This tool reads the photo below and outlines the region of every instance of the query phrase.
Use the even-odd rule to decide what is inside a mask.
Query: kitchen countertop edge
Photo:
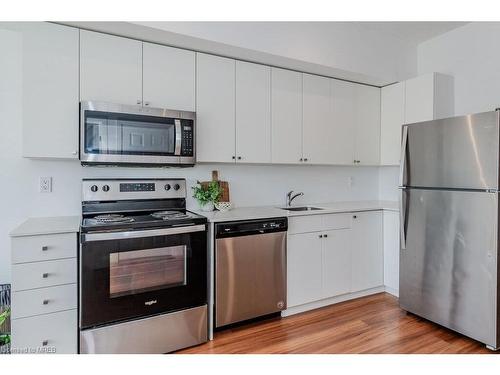
[[[248,207],[234,208],[226,212],[215,211],[209,212],[196,211],[196,213],[206,217],[208,221],[213,223],[222,222],[259,219],[279,217],[294,217],[338,213],[368,211],[373,211],[377,210],[392,211],[399,212],[398,201],[350,201],[348,202],[340,202],[309,204],[304,204],[304,206],[311,206],[321,208],[321,210],[295,212],[291,212],[281,209],[277,206],[270,206]]]
[[[9,233],[10,237],[18,237],[55,234],[72,233],[78,233],[80,229],[81,216],[55,216],[53,217],[31,217],[29,218],[19,225]]]

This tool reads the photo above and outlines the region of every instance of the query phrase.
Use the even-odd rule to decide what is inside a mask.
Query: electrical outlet
[[[48,193],[52,192],[52,177],[40,177],[39,184],[39,191],[42,193]]]
[[[349,188],[352,188],[353,184],[353,177],[351,176],[349,176],[347,180],[347,184]]]

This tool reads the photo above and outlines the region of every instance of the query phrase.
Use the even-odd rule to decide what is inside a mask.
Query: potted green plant
[[[8,345],[10,343],[11,339],[11,338],[10,334],[6,333],[1,333],[0,331],[0,353],[5,351],[4,345]],[[10,309],[6,310],[0,314],[0,327],[2,326],[7,319],[10,314]]]
[[[197,201],[202,211],[214,211],[214,205],[219,199],[221,195],[221,190],[219,186],[218,181],[212,181],[207,184],[202,184],[197,180],[197,185],[192,187],[193,191],[193,196]]]

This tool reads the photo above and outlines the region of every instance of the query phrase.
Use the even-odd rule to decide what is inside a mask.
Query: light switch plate
[[[39,191],[42,193],[48,193],[52,192],[52,177],[40,177],[39,184]]]

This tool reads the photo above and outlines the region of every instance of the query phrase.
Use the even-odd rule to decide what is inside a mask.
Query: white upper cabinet
[[[329,162],[333,164],[339,164],[344,165],[349,164],[353,164],[355,140],[356,99],[356,84],[339,80],[331,79],[331,98],[332,114],[330,126],[328,129],[329,145]]]
[[[380,161],[380,88],[357,84],[355,90],[356,90],[355,111],[355,156],[356,164],[371,165],[379,165]]]
[[[236,130],[236,159],[238,163],[271,163],[271,157],[271,68],[267,66],[239,61],[236,61],[236,110],[235,114]]]
[[[93,32],[80,30],[80,100],[104,101],[132,105],[142,104],[142,42],[130,39]]]
[[[304,162],[314,164],[332,164],[331,140],[333,135],[333,128],[331,124],[331,117],[330,78],[307,74],[303,74],[303,158]]]
[[[302,156],[302,73],[276,68],[271,68],[271,128],[272,132],[271,137],[271,149],[272,155],[271,159],[272,163],[293,164],[298,164]]]
[[[197,68],[196,101],[197,123],[197,162],[235,162],[235,147],[235,60],[201,53],[197,53]]]
[[[453,77],[447,75],[436,73],[430,73],[405,81],[405,123],[409,124],[412,123],[426,121],[453,116],[454,110]]]
[[[143,102],[145,106],[178,110],[191,111],[195,111],[195,53],[191,51],[163,46],[149,43],[143,43]]]
[[[381,165],[399,165],[400,159],[401,130],[405,117],[404,109],[405,95],[405,83],[401,82],[381,88],[381,132],[380,153]]]
[[[73,159],[78,159],[79,100],[78,83],[78,29],[49,23],[36,22],[38,23],[26,23],[22,26],[23,80],[22,96],[23,100],[23,157],[39,157]]]

